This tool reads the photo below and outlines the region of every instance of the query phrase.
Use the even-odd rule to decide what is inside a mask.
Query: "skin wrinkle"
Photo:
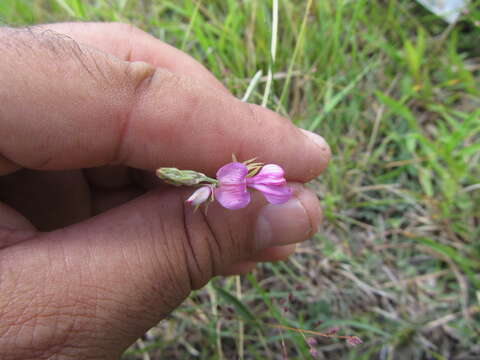
[[[30,344],[25,344],[24,348],[27,352],[36,351],[43,352],[44,348],[49,349],[63,346],[63,344],[52,344],[48,342],[38,349],[38,345],[35,341],[35,330],[39,321],[44,318],[50,319],[51,315],[45,315],[37,314],[30,318],[22,319],[22,321],[13,325],[14,324],[10,324],[10,329],[14,332],[8,336],[9,331],[4,335],[8,341],[8,338],[15,343],[15,349],[21,349],[20,345],[15,341],[21,333],[22,339],[26,338],[24,332],[27,331],[31,334]],[[39,306],[36,304],[32,306]],[[32,330],[25,330],[30,328]],[[59,316],[56,313],[55,316]],[[38,297],[34,297],[35,299]]]
[[[194,239],[199,237],[191,233],[191,217],[189,214],[191,213],[187,207],[190,207],[187,203],[182,201],[182,219],[183,223],[184,237],[185,241],[183,241],[184,246],[184,250],[186,259],[185,260],[188,267],[186,270],[192,274],[199,274],[199,281],[196,281],[196,276],[189,276],[191,283],[191,288],[194,289],[201,287],[202,280],[205,278],[205,275],[202,267],[197,257],[197,253],[194,248]],[[191,265],[189,265],[193,263],[195,265],[193,270]]]
[[[151,85],[154,78],[158,71],[153,67],[145,63],[133,63],[129,62],[124,69],[129,73],[129,77],[133,82],[133,88],[131,94],[131,101],[125,112],[125,115],[121,116],[122,118],[117,140],[110,163],[113,165],[125,163],[128,158],[128,153],[124,149],[125,140],[127,137],[128,132],[133,119],[139,117],[135,117],[137,107],[141,105],[142,98],[150,92]],[[139,69],[139,66],[145,66],[145,69]]]
[[[76,296],[72,296],[75,300],[73,306],[73,313],[66,316],[72,318],[73,318],[73,322],[68,322],[68,328],[63,332],[64,336],[63,340],[60,341],[59,346],[64,347],[68,343],[69,339],[72,335],[73,331],[72,330],[77,328],[77,322],[79,319],[76,312],[78,308],[76,305],[78,305],[78,299]],[[62,242],[59,246],[61,252],[60,256],[62,257],[65,270],[62,274],[67,274],[69,271],[69,263],[68,258],[66,255],[64,244]],[[65,290],[65,297],[72,297],[71,295],[69,296],[71,290],[70,289],[71,283],[67,281],[66,283],[67,288]],[[53,336],[55,339],[56,331],[58,328],[59,320],[57,319],[54,323],[55,329],[53,332]],[[77,276],[81,276],[81,272],[80,274]]]
[[[207,228],[209,237],[214,240],[218,249],[218,253],[222,255],[223,250],[222,249],[222,242],[215,235],[215,233],[208,217],[206,214],[206,210],[203,209],[205,208],[200,208],[200,213]]]
[[[299,196],[295,195],[294,195],[297,200],[302,204],[302,208],[305,214],[305,217],[309,219],[309,223],[310,227],[307,237],[310,238],[317,232],[317,229],[316,220],[312,218],[312,216],[305,210],[306,208],[305,204]]]
[[[123,255],[126,263],[129,264],[128,259],[133,258],[141,259],[140,253],[138,250],[138,246],[135,246],[135,250],[137,253],[137,258],[131,253],[126,254],[122,248]],[[138,310],[143,314],[146,310],[146,312],[151,313],[150,316],[157,317],[157,314],[154,312],[147,308]],[[138,291],[140,293],[145,293],[144,288],[143,290],[141,286],[134,283],[135,291]],[[151,230],[151,227],[147,226],[149,234],[148,236],[154,241],[154,234]],[[132,265],[128,265],[132,270],[126,272],[130,273],[134,273],[135,268],[142,264]],[[149,274],[142,274],[145,281],[149,282]],[[144,303],[150,303],[149,299],[151,296],[147,293]],[[128,308],[127,304],[124,304],[126,309]],[[120,322],[124,321],[123,319],[119,319]],[[159,276],[155,278],[161,278]],[[125,281],[129,281],[126,278]],[[113,299],[112,302],[116,302]],[[152,266],[151,268],[156,268]],[[143,237],[144,233],[142,236]]]
[[[189,251],[187,251],[186,247],[185,242],[182,242],[183,248],[183,255],[184,263],[186,264],[187,268],[187,277],[190,289],[195,289],[195,284],[192,273],[190,270],[191,266],[189,264],[188,255]]]
[[[106,75],[103,69],[103,66],[100,66],[98,62],[100,59],[105,60],[103,57],[98,56],[94,56],[93,51],[88,50],[87,52],[89,60],[93,63],[96,69],[96,71],[102,78],[99,82],[97,78],[98,83],[103,84],[107,84],[108,86],[112,86],[113,84],[114,83],[110,82],[110,78]]]
[[[95,304],[93,313],[94,314],[90,315],[96,319],[101,319],[106,322],[111,322],[112,320],[113,314],[109,314],[107,318],[99,315],[99,309],[108,311],[111,308],[115,308],[119,306],[117,305],[122,305],[123,309],[128,309],[129,307],[128,303],[118,300],[121,298],[115,296],[110,289],[110,287],[106,288],[98,285],[89,285],[89,282],[87,282],[81,286],[91,289],[94,289],[95,296],[94,303]],[[125,260],[131,257],[131,253],[128,257],[123,251],[124,250],[122,247],[122,256],[124,260],[123,263],[129,263]],[[92,276],[92,280],[94,277],[93,273],[96,271],[90,266],[89,266]],[[122,283],[128,282],[128,279],[117,280]],[[110,303],[116,305],[111,307],[107,305],[102,305],[105,303]],[[125,320],[123,317],[118,319],[119,324]],[[89,249],[90,258],[93,259],[93,255]],[[90,249],[89,245],[90,241],[89,240],[86,247]],[[123,311],[120,311],[119,314],[123,315]],[[108,297],[107,294],[111,294],[111,297]],[[91,291],[85,291],[85,293],[89,293]],[[98,296],[101,291],[102,295]],[[111,287],[115,287],[113,283]],[[93,260],[90,262],[95,263]],[[117,327],[117,332],[119,329]]]
[[[61,337],[57,339],[58,321],[58,317],[65,317],[71,320],[73,318],[74,323],[68,322],[68,330],[72,329],[76,320],[76,316],[72,316],[72,311],[68,305],[60,307],[56,305],[54,292],[48,296],[47,290],[49,286],[41,286],[39,291],[34,298],[38,301],[35,308],[39,309],[36,313],[32,326],[32,346],[37,343],[42,344],[42,342],[46,340],[46,345],[49,349],[51,346],[50,342],[55,342],[54,346],[63,347],[68,337],[69,330],[59,336]],[[56,251],[48,251],[49,263],[52,265],[56,263],[55,259],[61,258],[63,261],[61,268],[54,272],[54,266],[48,266],[47,267],[47,273],[45,277],[44,284],[54,283],[57,282],[56,276],[63,278],[68,271],[68,263],[65,254],[64,248],[61,244],[59,248],[61,254],[57,254]],[[35,339],[35,332],[38,326],[39,320],[43,318],[49,318],[53,316],[57,320],[53,322],[53,329],[50,329],[48,335],[51,340],[45,339]],[[69,285],[67,281],[66,287],[62,293],[62,297],[69,298]],[[50,310],[53,314],[47,314]],[[60,278],[60,283],[65,283],[61,280]],[[52,326],[50,322],[48,326]]]
[[[41,45],[49,51],[42,56],[50,54],[53,60],[52,64],[58,64],[58,56],[65,55],[67,59],[75,58],[84,70],[96,81],[98,80],[93,71],[92,72],[87,64],[87,54],[90,61],[96,63],[89,49],[84,49],[73,39],[67,35],[58,33],[53,30],[33,26],[31,27],[24,28],[36,41],[36,46]],[[22,31],[22,29],[16,29],[18,32]],[[33,51],[34,47],[28,47]],[[27,41],[24,43],[30,45]]]
[[[173,292],[175,292],[176,284],[177,282],[172,272],[167,270],[166,273],[168,280],[167,284],[173,285]],[[168,265],[167,268],[172,269],[176,268],[176,263],[172,261],[171,257],[168,252],[165,255],[165,259]],[[176,302],[172,302],[166,297],[164,297],[163,301],[167,306],[167,308],[174,309],[176,306]],[[191,279],[189,282],[189,292],[191,289]]]
[[[181,284],[176,280],[176,276],[173,272],[177,269],[186,269],[187,265],[183,263],[183,268],[179,262],[172,259],[172,255],[176,259],[182,259],[184,252],[179,253],[180,246],[175,246],[171,247],[171,244],[177,244],[179,240],[176,236],[171,236],[165,225],[165,221],[159,221],[160,229],[158,233],[151,233],[154,244],[157,244],[156,239],[164,239],[160,244],[164,249],[164,251],[159,252],[159,246],[153,246],[154,258],[158,264],[162,264],[164,259],[166,263],[166,267],[158,270],[159,274],[158,278],[167,277],[167,281],[164,282],[172,287],[171,293],[174,294],[173,298],[182,299],[186,297],[191,291],[191,287],[184,289],[180,288]],[[167,308],[174,309],[177,305],[178,300],[171,301],[172,296],[164,296],[163,301]],[[166,289],[161,287],[157,282],[152,282],[153,287],[152,291],[166,294]],[[181,214],[172,215],[176,219],[181,218]],[[170,224],[171,227],[179,227],[181,224]],[[177,204],[180,199],[177,194],[176,196],[178,200],[172,203]],[[174,209],[170,208],[170,211],[174,212],[177,208]],[[181,279],[181,275],[177,277]],[[189,275],[188,270],[186,275]]]
[[[18,272],[15,273],[16,277],[12,278],[11,274],[7,279],[6,275],[9,269],[5,269],[5,261],[9,261],[1,258],[3,254],[2,252],[0,255],[0,284],[2,287],[6,280],[10,280],[8,281],[11,282],[10,287],[14,289],[18,289],[17,285],[22,276],[22,275],[25,270],[21,267]],[[2,324],[4,324],[3,320],[6,314],[8,315],[7,309],[9,309],[12,302],[16,301],[15,296],[10,296],[7,303],[2,306],[2,310],[1,314]],[[11,330],[7,327],[7,330],[0,338],[1,339]]]
[[[227,230],[229,238],[231,241],[233,245],[232,249],[238,249],[237,251],[241,252],[242,254],[241,247],[241,242],[239,241],[235,241],[236,237],[234,234],[235,234],[235,231],[232,231],[232,229],[230,225],[228,223],[227,228]]]
[[[41,159],[39,163],[34,166],[35,169],[42,169],[47,167],[47,165],[51,163],[54,159],[54,157],[53,156],[49,156],[44,159]]]
[[[181,101],[183,106],[179,107],[174,105],[172,107],[176,109],[176,113],[172,114],[175,118],[170,118],[166,121],[161,122],[159,125],[164,133],[169,134],[168,139],[165,139],[166,143],[171,143],[171,139],[179,138],[181,139],[189,136],[194,136],[196,133],[187,134],[184,129],[195,128],[188,125],[197,122],[196,115],[200,106],[203,102],[202,99],[204,94],[199,95],[197,91],[192,91],[192,89],[197,90],[195,84],[167,70],[159,69],[155,69],[157,80],[151,94],[144,91],[144,98],[147,103],[152,102],[152,95],[158,98],[171,98],[169,94],[177,92],[183,93]],[[159,112],[168,114],[170,110],[166,109],[159,109]],[[182,119],[182,127],[175,122],[178,118]],[[161,166],[164,156],[159,160]],[[180,100],[174,99],[170,101],[178,102]],[[164,106],[169,106],[168,103],[162,104]],[[142,105],[140,100],[138,105]],[[148,149],[145,153],[150,153]],[[142,107],[137,106],[137,109]],[[177,144],[170,144],[173,146]]]
[[[42,35],[46,35],[49,39],[52,45],[52,50],[56,55],[60,55],[60,52],[56,51],[54,45],[60,46],[63,53],[71,55],[78,60],[78,62],[86,72],[90,74],[91,78],[100,83],[101,83],[93,71],[89,67],[87,64],[87,60],[92,63],[93,63],[96,69],[107,83],[108,85],[108,77],[104,74],[102,70],[99,66],[94,55],[94,54],[94,50],[89,48],[83,49],[77,41],[65,34],[58,33],[53,30],[49,29],[43,30],[43,28],[40,32]],[[103,52],[98,52],[96,55],[99,53],[103,55]],[[55,45],[55,40],[57,42]]]
[[[76,63],[80,65],[96,83],[101,83],[94,71],[100,72],[100,76],[104,77],[108,82],[108,75],[107,77],[95,59],[94,52],[100,58],[107,60],[107,56],[101,52],[96,53],[95,49],[83,49],[76,41],[65,35],[61,35],[51,30],[34,31],[36,29],[15,29],[10,32],[19,35],[14,38],[20,40],[15,42],[17,51],[21,47],[32,51],[40,49],[42,58],[49,57],[52,59],[48,66],[60,66],[65,62],[61,59],[70,60],[74,59]],[[42,169],[52,162],[52,156],[45,152],[46,159],[40,159],[37,164],[31,164],[27,167]],[[27,59],[26,62],[30,61],[31,56],[19,56],[14,59]],[[2,151],[3,156],[8,160],[12,162],[6,154]],[[0,37],[0,43],[5,42],[4,37]],[[93,66],[96,70],[89,69]],[[26,44],[19,47],[18,44]]]
[[[9,27],[0,28],[0,46],[2,45],[15,50],[19,50],[19,47],[15,46],[17,43],[19,41],[23,43],[23,39],[19,37],[26,31],[31,33],[31,29],[27,28],[22,29]],[[25,47],[32,49],[31,48],[28,43],[24,43]],[[15,35],[20,39],[14,39]],[[19,55],[21,53],[16,53]]]
[[[43,346],[48,347],[52,346],[51,342],[54,341],[56,346],[62,347],[66,344],[68,337],[73,331],[77,331],[74,322],[62,320],[65,319],[69,320],[76,319],[77,314],[75,311],[77,304],[67,305],[60,307],[57,306],[52,309],[52,303],[43,302],[32,305],[41,310],[35,316],[29,317],[14,325],[10,324],[11,327],[17,330],[15,333],[10,335],[11,338],[17,338],[19,331],[23,328],[32,328],[32,338],[29,345],[25,345],[27,348],[38,347],[45,343]],[[35,340],[35,330],[42,321],[42,320],[51,318],[53,317],[57,318],[54,329],[49,333],[47,338],[43,339]],[[66,324],[68,329],[64,329],[59,333],[57,335],[58,324]],[[83,318],[94,318],[84,314],[79,314]],[[59,334],[62,339],[56,339]],[[51,322],[48,321],[49,327],[51,326]]]
[[[222,253],[221,243],[214,234],[208,218],[204,212],[204,208],[198,209],[201,216],[205,229],[206,227],[205,241],[208,245],[210,258],[212,276],[216,276],[219,275],[219,271],[216,259],[220,258]],[[213,250],[213,247],[215,247],[216,251]]]
[[[9,229],[2,226],[0,229],[0,251],[9,247],[32,239],[37,236],[37,232],[33,230],[25,230]],[[1,283],[1,277],[0,280]]]
[[[18,165],[12,162],[2,155],[1,148],[0,151],[0,176],[7,175],[16,171],[19,169]],[[2,118],[1,110],[0,108],[0,122]]]
[[[56,306],[52,309],[56,302],[50,300],[55,294],[49,294],[45,291],[49,288],[41,286],[41,291],[34,289],[37,294],[28,298],[37,303],[35,305],[29,304],[25,308],[33,306],[39,309],[39,310],[34,318],[23,318],[19,324],[15,326],[18,335],[21,328],[30,327],[32,335],[31,345],[26,348],[42,344],[42,338],[37,341],[32,337],[35,336],[35,328],[42,319],[50,319],[53,315],[56,319],[53,326],[57,327],[60,322],[68,325],[68,328],[59,333],[56,329],[51,330],[50,334],[51,341],[45,343],[43,347],[54,348],[63,348],[67,342],[68,338],[68,334],[73,334],[76,324],[76,320],[81,318],[85,319],[89,315],[77,313],[79,303],[67,304],[65,308]],[[53,276],[50,270],[46,277],[46,283]],[[64,271],[55,271],[63,277],[68,270]],[[15,334],[12,334],[11,338],[16,338]],[[62,292],[62,297],[65,297],[65,292]],[[68,321],[62,321],[64,317]],[[69,320],[74,319],[73,324]],[[19,318],[17,315],[16,319],[18,322]],[[47,358],[42,355],[41,358]],[[51,340],[55,343],[52,345]],[[69,293],[67,290],[67,298]],[[47,323],[51,326],[51,322]],[[61,338],[57,338],[60,334]],[[43,350],[40,348],[38,351]]]
[[[173,246],[174,251],[167,251],[166,256],[169,264],[168,269],[179,269],[182,273],[186,273],[190,277],[190,273],[188,270],[188,265],[184,256],[186,256],[185,252],[181,250],[181,246]],[[190,293],[192,289],[190,285],[185,288],[187,289],[182,289],[182,284],[175,279],[183,277],[181,276],[176,277],[173,271],[167,271],[169,277],[169,281],[170,285],[173,285],[173,293],[177,292],[177,298],[181,298],[183,302],[183,299]],[[179,240],[177,236],[169,236],[165,238],[171,241],[175,244]],[[178,267],[178,262],[174,259],[181,259],[184,258],[184,263]],[[176,305],[172,306],[172,302],[169,301],[168,304],[172,310]],[[180,237],[180,242],[185,240]],[[182,226],[179,223],[178,226]],[[173,256],[169,255],[172,254]],[[173,302],[176,303],[176,301]]]
[[[17,312],[15,315],[15,321],[12,323],[10,323],[10,326],[18,326],[18,324],[23,324],[29,321],[32,318],[27,316],[28,312],[28,310],[36,300],[36,298],[34,295],[36,291],[35,287],[29,291],[34,293],[29,295],[32,295],[30,296],[29,296],[26,304],[23,304],[23,308],[19,314],[18,312],[18,308],[15,309]],[[15,302],[17,303],[11,307],[13,307],[17,306],[18,307],[18,302]],[[22,317],[26,317],[26,319],[22,319]],[[17,290],[17,287],[15,287],[15,290]],[[38,286],[38,283],[35,284]],[[34,315],[30,315],[28,316],[32,316]],[[12,299],[13,301],[13,296]]]
[[[127,29],[126,30],[128,42],[129,45],[127,47],[128,51],[124,58],[126,61],[131,62],[134,58],[133,56],[135,43],[132,41],[134,37],[134,34],[137,30],[138,32],[137,28],[130,24],[126,24]],[[121,28],[125,28],[125,24],[121,22],[120,27]]]

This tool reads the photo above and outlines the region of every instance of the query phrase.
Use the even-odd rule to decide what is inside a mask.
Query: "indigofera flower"
[[[352,346],[356,346],[362,344],[363,342],[359,337],[355,336],[349,336],[346,341],[348,345]]]
[[[286,182],[284,170],[279,165],[271,164],[266,165],[257,162],[253,159],[243,163],[234,161],[223,166],[216,172],[216,179],[212,179],[201,173],[189,170],[181,170],[174,168],[161,168],[157,170],[157,175],[167,183],[179,186],[182,185],[202,185],[188,198],[186,202],[196,207],[208,200],[212,201],[215,199],[224,207],[228,209],[240,209],[245,207],[251,202],[251,195],[247,188],[249,187],[261,192],[265,197],[267,201],[273,204],[281,204],[291,199],[292,193]]]
[[[229,209],[238,209],[246,207],[249,203],[251,198],[249,193],[247,187],[253,188],[261,192],[270,203],[275,204],[281,204],[289,200],[292,195],[291,190],[287,185],[283,170],[280,166],[273,164],[264,165],[256,175],[249,177],[249,170],[247,165],[237,162],[232,162],[219,169],[217,173],[217,179],[220,185],[215,190],[215,197],[222,206]]]

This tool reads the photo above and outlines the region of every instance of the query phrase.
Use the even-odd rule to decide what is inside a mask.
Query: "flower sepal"
[[[216,180],[209,177],[202,173],[191,170],[181,170],[177,168],[162,167],[156,170],[156,175],[165,182],[171,185],[178,186],[191,186],[200,184],[205,183],[215,184],[218,182]]]

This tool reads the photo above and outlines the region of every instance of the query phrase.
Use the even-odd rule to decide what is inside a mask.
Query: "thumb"
[[[314,193],[299,185],[295,185],[293,199],[282,205],[267,205],[261,195],[254,194],[251,204],[245,209],[229,211],[213,203],[207,213],[193,210],[183,202],[189,193],[181,189],[155,190],[129,203],[82,223],[44,235],[39,239],[31,239],[6,249],[0,253],[4,274],[15,274],[0,283],[0,293],[10,293],[15,300],[8,307],[0,305],[0,309],[8,309],[5,319],[17,319],[15,326],[39,335],[35,337],[27,336],[23,339],[29,344],[28,348],[69,348],[79,352],[94,348],[98,352],[100,348],[105,358],[114,358],[119,354],[115,352],[126,347],[183,301],[190,291],[204,285],[211,277],[228,272],[236,264],[250,261],[268,248],[304,241],[316,231],[320,216],[319,204]],[[4,349],[9,336],[0,339],[0,348]],[[87,354],[74,353],[74,357],[81,358]],[[16,350],[21,340],[16,339]],[[6,334],[18,334],[14,330]],[[65,337],[66,328],[70,335]]]

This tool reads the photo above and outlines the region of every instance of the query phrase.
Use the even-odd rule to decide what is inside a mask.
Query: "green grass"
[[[474,359],[480,355],[480,127],[480,5],[474,1],[462,21],[450,27],[412,1],[379,1],[355,0],[295,1],[279,0],[277,47],[272,55],[272,2],[259,0],[174,1],[42,0],[1,0],[0,21],[14,25],[70,20],[128,21],[191,54],[213,72],[240,99],[257,71],[264,73],[249,96],[250,102],[263,103],[292,120],[295,124],[322,134],[332,146],[333,157],[327,172],[312,184],[322,201],[326,220],[322,231],[286,263],[260,265],[257,271],[241,279],[216,279],[205,289],[194,293],[171,317],[158,325],[124,355],[124,359],[162,359],[279,358],[284,350],[290,359],[309,359],[308,347],[300,333],[263,326],[263,322],[320,331],[339,325],[341,333],[360,335],[365,344],[352,349],[340,341],[319,339],[318,351],[327,359]],[[279,305],[290,294],[294,294],[294,303]],[[270,86],[266,87],[269,69],[272,73]]]

